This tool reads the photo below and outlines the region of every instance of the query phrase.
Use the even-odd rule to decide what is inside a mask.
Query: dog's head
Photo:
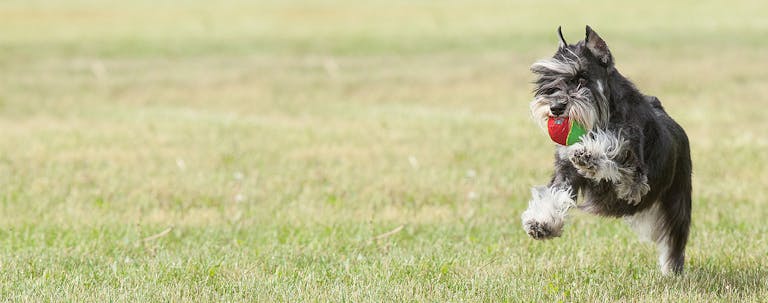
[[[588,130],[605,125],[610,117],[608,99],[609,95],[608,78],[611,73],[615,72],[613,58],[604,40],[587,25],[585,39],[574,44],[567,44],[558,26],[558,35],[560,40],[558,49],[553,57],[537,61],[531,67],[532,72],[538,76],[535,82],[535,97],[530,106],[534,120],[538,122],[542,128],[546,128],[548,118],[554,116],[570,117],[578,122]]]

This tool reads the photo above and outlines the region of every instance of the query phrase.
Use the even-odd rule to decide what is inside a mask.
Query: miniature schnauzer
[[[533,239],[545,239],[560,236],[567,210],[576,204],[577,195],[583,200],[578,207],[587,212],[603,216],[622,217],[643,237],[658,244],[660,265],[663,274],[682,273],[691,217],[691,178],[692,168],[688,140],[684,130],[666,113],[657,97],[644,95],[615,68],[613,57],[605,41],[587,25],[585,39],[575,44],[567,44],[559,27],[559,48],[553,57],[535,62],[530,68],[537,76],[534,100],[530,103],[533,117],[544,129],[550,117],[569,117],[582,125],[588,132],[579,142],[569,146],[558,145],[555,154],[554,173],[548,185],[534,187],[529,207],[522,215],[523,228]]]

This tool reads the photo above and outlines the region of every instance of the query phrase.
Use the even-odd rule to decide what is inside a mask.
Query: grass
[[[226,1],[215,5],[200,1],[10,1],[0,3],[0,298],[12,301],[524,301],[763,301],[768,295],[768,189],[768,161],[764,104],[768,103],[765,1],[650,2],[621,8],[609,1],[590,5],[566,1],[456,1],[434,2]],[[590,24],[609,42],[620,70],[646,92],[657,96],[690,134],[694,161],[694,220],[684,277],[663,277],[658,272],[654,247],[640,242],[620,220],[598,218],[575,212],[562,238],[544,242],[532,241],[520,228],[519,215],[526,208],[530,186],[545,183],[551,170],[551,144],[527,117],[531,86],[528,64],[555,51],[555,28],[562,23],[568,41],[581,39],[584,24]]]

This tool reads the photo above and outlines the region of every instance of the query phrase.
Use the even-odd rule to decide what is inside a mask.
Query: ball
[[[548,122],[548,132],[551,139],[558,144],[568,146],[576,143],[580,141],[582,135],[586,134],[586,131],[584,127],[574,120],[572,120],[568,117],[549,117]]]

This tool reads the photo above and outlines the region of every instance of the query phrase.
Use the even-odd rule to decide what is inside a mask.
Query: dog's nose
[[[559,116],[563,114],[565,110],[566,106],[566,104],[564,103],[557,103],[550,106],[550,112],[555,116]]]

